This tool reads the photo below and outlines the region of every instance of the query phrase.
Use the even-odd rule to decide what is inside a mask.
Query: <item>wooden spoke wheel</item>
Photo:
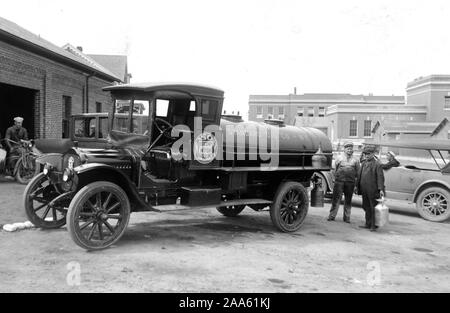
[[[275,227],[284,232],[293,232],[298,230],[305,220],[308,210],[309,203],[308,194],[304,186],[300,183],[291,181],[282,183],[276,192],[274,201],[270,209],[270,213],[271,219]]]
[[[26,214],[29,220],[37,227],[45,229],[53,229],[63,227],[66,223],[67,208],[70,202],[70,196],[64,197],[62,193],[51,182],[42,172],[32,179],[25,189],[23,197],[24,206]]]
[[[431,221],[437,222],[441,222],[447,220],[450,216],[450,193],[448,190],[441,187],[434,186],[424,189],[418,196],[416,204],[416,208],[419,214],[425,219]]]
[[[67,225],[69,233],[74,242],[81,247],[88,250],[97,250],[106,248],[118,241],[125,231],[129,221],[130,215],[130,204],[126,193],[118,185],[105,181],[99,181],[88,185],[84,187],[78,192],[70,203],[67,220]]]
[[[20,183],[21,184],[28,184],[31,180],[38,172],[36,168],[35,158],[33,156],[29,155],[26,158],[26,165],[23,161],[23,159],[19,159],[17,164],[17,168],[15,177],[16,181]]]

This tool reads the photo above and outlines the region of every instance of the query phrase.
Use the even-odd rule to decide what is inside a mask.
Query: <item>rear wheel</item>
[[[35,161],[33,157],[33,160],[29,155],[27,162],[27,164],[24,164],[21,159],[18,160],[16,173],[15,177],[16,181],[20,183],[21,184],[28,184],[35,175],[36,174],[37,174]]]
[[[129,221],[130,215],[130,204],[127,196],[123,189],[113,183],[104,181],[88,184],[78,192],[70,203],[67,220],[67,225],[69,233],[74,242],[81,247],[88,250],[97,250],[106,248],[118,241],[125,231]]]
[[[25,189],[23,199],[25,212],[29,220],[37,227],[45,229],[53,229],[63,227],[66,223],[67,208],[69,203],[69,198],[61,198],[56,201],[53,200],[62,195],[60,191],[51,182],[42,172],[32,179]]]
[[[424,189],[418,196],[416,204],[416,208],[419,214],[425,219],[431,221],[437,222],[441,222],[447,220],[450,216],[450,193],[447,189],[440,187],[435,186]]]
[[[284,232],[292,232],[296,231],[300,228],[304,221],[308,212],[309,200],[307,191],[303,185],[297,182],[285,182],[280,185],[275,195],[275,199],[271,206],[270,211],[271,219],[275,227]]]

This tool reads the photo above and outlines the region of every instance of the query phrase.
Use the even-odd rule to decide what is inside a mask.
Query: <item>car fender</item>
[[[74,172],[77,174],[79,182],[83,186],[96,181],[103,180],[109,181],[118,185],[125,191],[128,196],[133,208],[133,211],[139,211],[146,210],[144,211],[154,210],[141,199],[135,185],[130,178],[121,171],[112,166],[100,163],[86,163],[74,168]]]
[[[434,186],[439,185],[440,185],[449,190],[450,192],[450,183],[449,183],[445,181],[435,179],[432,179],[428,180],[419,185],[416,189],[413,196],[413,201],[415,204],[419,195],[423,190],[429,186],[434,185]]]
[[[332,175],[331,171],[322,171],[318,173],[324,178],[326,183],[327,183],[328,189],[327,191],[330,192],[332,192],[334,184],[333,173]]]

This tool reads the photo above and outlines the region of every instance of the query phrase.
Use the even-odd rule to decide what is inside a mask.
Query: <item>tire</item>
[[[273,225],[282,232],[295,232],[302,226],[307,214],[309,206],[309,197],[306,189],[301,183],[289,181],[291,182],[285,182],[280,185],[275,195],[274,201],[270,208],[270,214]]]
[[[235,217],[241,213],[245,207],[245,205],[230,205],[232,206],[228,206],[216,207],[217,211],[221,213],[223,215],[227,217]],[[227,201],[227,199],[224,195],[222,200]]]
[[[113,183],[105,181],[99,181],[87,185],[78,192],[72,200],[69,207],[67,218],[67,227],[72,240],[79,246],[87,250],[97,250],[104,249],[112,245],[119,240],[125,231],[129,221],[130,215],[130,203],[127,194],[117,185]],[[95,196],[94,203],[92,201]]]
[[[67,208],[69,203],[68,198],[67,200],[63,199],[55,203],[54,207],[49,207],[46,203],[50,202],[61,194],[43,173],[40,173],[31,180],[24,191],[23,200],[25,211],[28,218],[36,227],[46,229],[55,229],[64,226],[66,223]],[[47,216],[52,210],[51,219]]]
[[[31,168],[30,169],[26,169],[23,164],[22,159],[19,159],[17,164],[16,166],[17,168],[15,177],[16,181],[20,183],[21,184],[28,184],[35,175],[36,173],[36,167],[35,165]]]
[[[419,195],[416,202],[416,208],[421,217],[427,220],[435,222],[441,222],[447,220],[450,216],[450,192],[445,188],[435,186],[429,187],[423,190]]]

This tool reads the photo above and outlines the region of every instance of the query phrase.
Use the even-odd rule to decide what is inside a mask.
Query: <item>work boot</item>
[[[336,219],[334,217],[330,217],[330,215],[327,219],[327,221],[333,221]]]

